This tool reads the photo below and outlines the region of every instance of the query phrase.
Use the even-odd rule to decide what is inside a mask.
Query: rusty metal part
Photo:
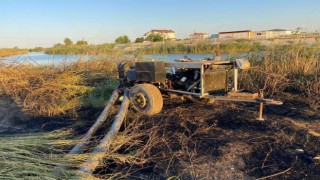
[[[258,116],[257,120],[262,121],[266,120],[263,118],[263,111],[264,103],[262,102],[260,102],[259,113],[259,118]],[[264,94],[263,90],[260,90],[260,94],[259,94],[261,99],[263,99],[264,98]]]

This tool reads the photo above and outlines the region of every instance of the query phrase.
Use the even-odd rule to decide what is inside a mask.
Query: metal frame
[[[236,61],[206,61],[198,60],[200,61],[184,62],[165,62],[165,67],[170,68],[175,67],[173,68],[188,69],[200,69],[200,79],[195,82],[187,88],[187,91],[178,90],[172,89],[161,89],[168,92],[178,93],[188,95],[192,95],[197,96],[201,98],[205,98],[226,101],[245,102],[256,103],[260,104],[259,112],[259,116],[258,120],[264,120],[262,116],[264,104],[269,105],[281,105],[284,103],[280,101],[276,101],[272,99],[265,99],[263,96],[263,92],[260,92],[259,97],[255,96],[250,96],[254,94],[245,95],[246,93],[239,92],[238,85],[238,71],[239,67],[237,67]],[[230,65],[233,69],[233,73],[234,77],[233,82],[233,92],[242,96],[231,96],[233,95],[219,96],[211,95],[205,92],[204,86],[205,82],[204,76],[207,70],[212,69],[212,67],[218,65]],[[201,89],[200,93],[189,92],[193,87],[199,84]],[[228,92],[227,88],[225,92]],[[227,67],[226,70],[227,72]]]
[[[218,62],[210,61],[202,61],[198,60],[200,61],[184,62],[167,62],[165,63],[165,67],[170,67],[190,69],[199,69],[200,71],[200,84],[201,92],[199,93],[193,93],[185,91],[175,90],[170,89],[166,89],[166,91],[174,92],[191,95],[195,95],[200,97],[201,98],[209,95],[209,94],[204,92],[204,85],[205,83],[204,76],[206,72],[205,71],[206,69],[210,69],[213,65],[233,65],[235,64],[231,61],[216,61]],[[191,85],[194,86],[194,85],[195,84]]]
[[[204,83],[205,85],[204,75],[206,72],[206,70],[210,69],[214,65],[231,65],[233,68],[234,81],[233,88],[233,92],[237,92],[241,93],[238,88],[238,68],[235,61],[202,61],[198,60],[200,61],[184,62],[167,62],[165,63],[165,67],[170,67],[192,69],[199,69],[200,71],[200,82],[201,92],[199,93],[194,93],[186,91],[177,90],[171,89],[164,89],[165,91],[183,94],[189,95],[193,95],[197,96],[201,98],[209,98],[217,100],[227,101],[244,102],[259,103],[270,105],[280,105],[284,104],[280,101],[276,101],[271,99],[265,99],[261,93],[260,91],[260,98],[240,98],[224,96],[220,96],[208,95],[210,94],[204,92]],[[195,86],[198,81],[191,85],[190,87]]]

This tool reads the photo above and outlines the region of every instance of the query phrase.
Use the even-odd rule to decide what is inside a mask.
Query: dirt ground
[[[283,106],[266,106],[264,113],[265,121],[257,121],[258,111],[258,104],[222,102],[216,102],[209,104],[202,101],[196,102],[185,100],[166,98],[163,110],[160,114],[152,117],[142,116],[131,111],[128,115],[119,135],[111,148],[111,153],[106,155],[103,166],[95,171],[95,176],[100,178],[143,179],[266,179],[320,179],[320,119],[319,112],[314,112],[305,104],[300,101],[294,95],[286,94],[279,98],[285,102]],[[45,119],[37,128],[41,131],[47,131],[72,125],[75,130],[75,135],[81,135],[86,131],[99,115],[102,109],[81,109],[77,122],[58,119]],[[111,117],[95,138],[97,143],[113,121]],[[31,120],[28,126],[34,128],[35,123]],[[119,106],[114,106],[114,114]]]
[[[8,133],[9,131],[14,132],[21,130],[19,129],[24,129],[24,127],[23,122],[28,120],[23,114],[23,113],[15,102],[8,96],[4,95],[0,95],[0,133]],[[18,125],[21,124],[22,124],[22,126]]]

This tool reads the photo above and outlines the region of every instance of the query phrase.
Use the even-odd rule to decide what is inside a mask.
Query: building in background
[[[278,37],[284,36],[288,36],[292,35],[293,31],[284,29],[275,29],[271,30],[268,30],[267,33],[267,39]]]
[[[201,39],[208,39],[209,37],[210,36],[206,33],[198,33],[194,32],[194,33],[190,35],[190,39],[194,40]]]
[[[281,29],[272,29],[274,30],[261,31],[257,31],[253,33],[253,37],[251,38],[260,40],[263,39],[270,39],[274,38],[279,37],[289,36],[293,34],[293,31],[289,30]]]
[[[253,38],[252,36],[253,39],[262,40],[267,39],[267,31],[255,31],[253,34]]]
[[[250,40],[252,37],[253,32],[250,30],[245,30],[241,31],[235,31],[223,32],[219,32],[219,39],[224,40],[234,40],[241,39]]]
[[[212,34],[211,37],[211,39],[218,39],[219,38],[219,34]]]
[[[156,30],[152,30],[144,34],[145,37],[146,35],[146,37],[150,35],[151,34],[160,34],[165,40],[168,39],[174,40],[176,39],[176,35],[174,31],[170,30],[160,29]]]

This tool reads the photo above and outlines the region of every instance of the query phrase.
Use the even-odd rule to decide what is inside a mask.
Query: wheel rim
[[[132,98],[132,102],[134,106],[140,109],[144,109],[147,105],[147,101],[144,95],[145,94],[139,93],[135,94]]]

